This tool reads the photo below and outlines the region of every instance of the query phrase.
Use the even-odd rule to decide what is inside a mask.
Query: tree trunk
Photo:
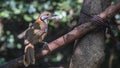
[[[75,49],[71,59],[69,68],[100,68],[100,66],[103,61],[105,55],[104,52],[105,47],[104,44],[105,40],[104,33],[105,29],[99,30],[101,29],[97,29],[93,31],[88,34],[81,39],[80,38],[76,46],[75,45]],[[93,15],[97,14],[101,12],[110,5],[111,1],[109,0],[84,0],[82,9],[80,14],[79,23],[78,23],[79,25],[85,22],[90,21],[91,17],[91,15]]]

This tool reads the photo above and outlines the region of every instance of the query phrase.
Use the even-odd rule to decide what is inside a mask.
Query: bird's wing
[[[26,40],[30,41],[28,42],[34,44],[37,42],[39,42],[39,38],[40,40],[45,33],[46,35],[47,29],[48,28],[42,29],[41,29],[39,24],[35,23],[26,31],[25,36],[25,40]],[[42,40],[43,40],[43,39],[42,38]]]
[[[30,23],[28,28],[18,35],[17,37],[20,39],[24,38],[26,33],[33,25],[34,24]]]
[[[24,38],[24,37],[26,33],[29,29],[28,27],[27,29],[18,35],[17,38],[21,39]]]

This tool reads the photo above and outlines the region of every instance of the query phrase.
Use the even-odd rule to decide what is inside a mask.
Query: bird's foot
[[[49,48],[47,44],[49,44],[47,42],[43,42],[44,44],[43,43],[43,48],[44,50],[48,50]]]

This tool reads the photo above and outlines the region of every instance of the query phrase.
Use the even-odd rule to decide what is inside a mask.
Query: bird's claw
[[[49,44],[47,42],[43,42],[44,44],[43,43],[43,48],[44,50],[48,50],[49,48],[47,44]]]

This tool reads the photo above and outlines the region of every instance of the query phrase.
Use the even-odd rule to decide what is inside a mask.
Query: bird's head
[[[41,13],[36,21],[39,21],[40,20],[48,24],[47,20],[49,20],[55,18],[53,17],[57,15],[53,14],[49,13],[51,12],[45,12]]]

